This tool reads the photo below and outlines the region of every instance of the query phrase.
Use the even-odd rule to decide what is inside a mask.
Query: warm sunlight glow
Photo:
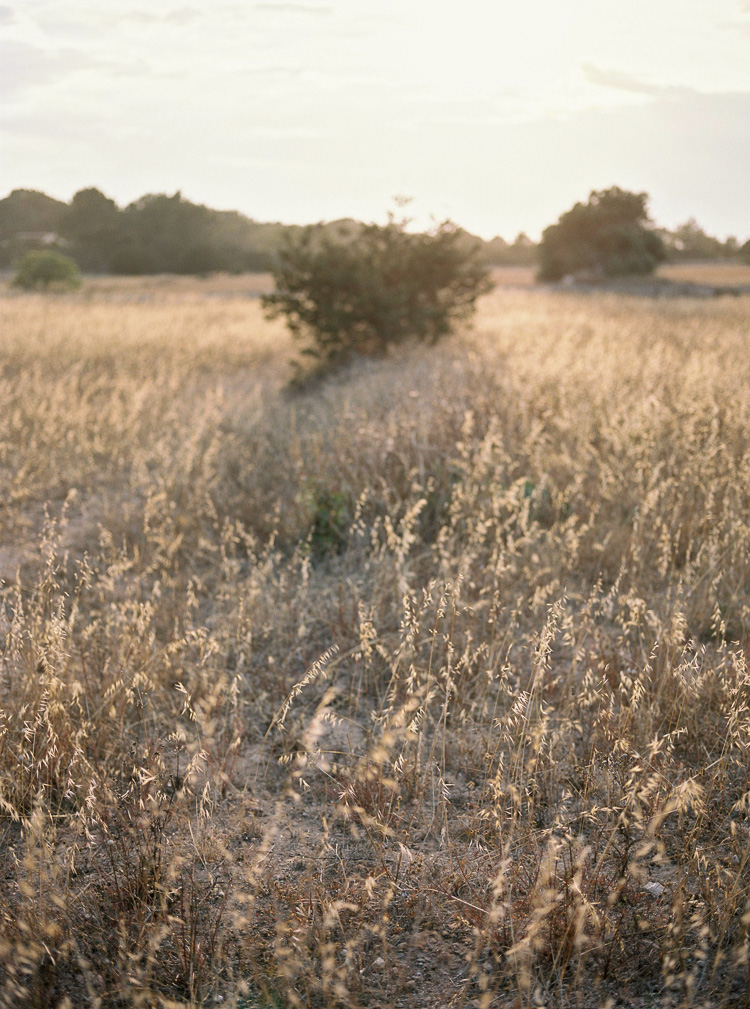
[[[750,1008],[750,0],[0,0],[0,1007],[131,1009],[603,1009]]]
[[[656,214],[672,226],[693,214],[715,232],[743,231],[750,219],[746,167],[750,141],[750,7],[746,0],[549,0],[468,0],[460,5],[414,0],[268,0],[243,4],[225,0],[104,6],[92,0],[37,0],[22,6],[0,6],[3,157],[1,181],[5,187],[33,186],[67,198],[82,185],[95,184],[123,202],[149,191],[183,191],[193,199],[240,209],[261,219],[312,220],[346,215],[380,217],[394,194],[413,195],[425,214],[450,215],[483,234],[539,231],[573,200],[614,182],[651,193]]]

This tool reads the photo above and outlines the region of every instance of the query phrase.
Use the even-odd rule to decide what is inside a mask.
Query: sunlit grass
[[[750,299],[660,300],[502,289],[484,300],[474,328],[433,348],[405,348],[385,360],[361,362],[301,392],[288,389],[292,346],[282,327],[264,322],[257,299],[222,296],[205,284],[101,284],[72,296],[0,298],[0,630],[0,832],[1,844],[0,990],[5,1005],[80,1005],[397,1006],[743,1005],[748,996],[748,804],[750,577]]]
[[[721,286],[750,286],[750,265],[737,262],[706,262],[696,263],[663,264],[659,269],[658,275],[667,279],[682,282]]]

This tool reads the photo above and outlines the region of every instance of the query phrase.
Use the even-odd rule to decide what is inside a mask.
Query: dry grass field
[[[658,276],[672,281],[722,286],[750,286],[750,265],[741,263],[723,262],[706,262],[704,263],[691,263],[663,264],[658,271]]]
[[[750,521],[750,298],[661,300],[501,287],[482,301],[475,326],[433,348],[405,348],[383,360],[363,362],[301,391],[288,389],[290,342],[281,325],[266,323],[245,277],[232,281],[95,282],[67,296],[0,294],[0,1005],[11,1007],[441,1007],[750,1006]]]

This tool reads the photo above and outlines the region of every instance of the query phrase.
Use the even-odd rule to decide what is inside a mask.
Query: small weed
[[[342,553],[348,541],[353,512],[351,497],[344,491],[314,488],[309,492],[310,506],[312,513],[312,521],[307,540],[312,557],[318,561]]]

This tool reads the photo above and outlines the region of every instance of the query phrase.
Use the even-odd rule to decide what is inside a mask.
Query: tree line
[[[301,226],[258,222],[236,211],[219,211],[184,199],[181,194],[148,194],[122,208],[95,187],[78,191],[68,204],[40,192],[18,189],[0,201],[0,269],[17,266],[27,252],[43,250],[64,253],[84,272],[135,275],[166,273],[191,274],[261,272],[277,270],[284,250],[309,232]],[[568,275],[612,276],[650,272],[659,261],[735,259],[750,262],[750,240],[741,246],[734,236],[722,241],[705,233],[693,218],[674,230],[654,227],[647,213],[647,193],[636,194],[615,187],[591,194],[587,203],[578,203],[547,228],[538,245],[522,233],[511,243],[498,236],[486,242],[455,226],[454,243],[486,266],[537,266],[541,280],[555,280]],[[314,226],[315,240],[346,244],[355,241],[366,225],[349,219]]]
[[[236,211],[220,211],[188,201],[180,194],[147,194],[122,209],[96,187],[79,190],[68,204],[36,191],[18,189],[0,201],[0,268],[15,266],[28,251],[44,249],[65,253],[85,272],[137,275],[162,273],[201,274],[223,271],[235,273],[271,271],[277,263],[280,249],[304,230],[300,226],[258,222]],[[479,244],[481,259],[489,265],[534,265],[537,245],[522,233],[512,243],[498,237],[486,242],[462,231],[465,244]],[[323,231],[333,237],[354,233],[360,225],[349,219],[322,225]]]
[[[255,222],[234,211],[217,211],[185,200],[179,192],[173,195],[149,194],[122,208],[96,188],[78,191],[68,204],[32,190],[16,190],[0,202],[0,266],[10,267],[28,251],[44,248],[66,253],[83,271],[132,275],[163,273],[199,274],[218,271],[239,272],[269,270],[286,228],[282,225]]]

